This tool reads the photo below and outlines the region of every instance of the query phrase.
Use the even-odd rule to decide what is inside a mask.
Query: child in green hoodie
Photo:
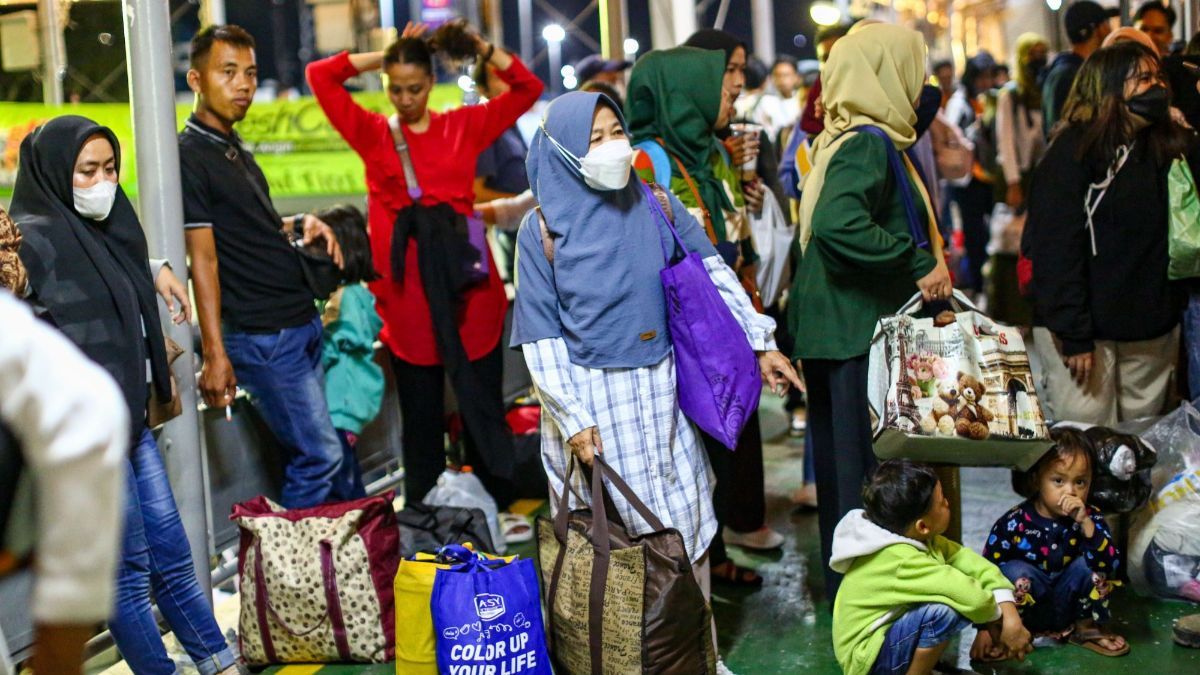
[[[1029,633],[1023,626],[1013,599],[1013,586],[991,562],[942,536],[950,521],[950,508],[937,477],[931,468],[905,460],[888,460],[879,465],[863,493],[865,510],[853,510],[844,517],[835,529],[830,568],[845,575],[834,604],[833,635],[836,656],[846,675],[909,674],[930,673],[952,637],[972,624],[984,625],[1009,656],[1021,659],[1031,650]]]

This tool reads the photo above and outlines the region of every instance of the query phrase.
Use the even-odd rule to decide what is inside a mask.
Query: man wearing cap
[[[624,86],[624,71],[632,66],[632,61],[604,59],[599,55],[592,54],[584,58],[575,65],[575,75],[581,87],[589,82],[594,81],[604,83],[616,88],[619,92],[623,92]]]
[[[1044,126],[1047,137],[1059,119],[1063,106],[1079,70],[1086,59],[1101,46],[1104,39],[1112,30],[1110,20],[1120,14],[1117,8],[1105,8],[1090,0],[1078,0],[1068,7],[1064,17],[1065,31],[1073,46],[1069,52],[1060,53],[1052,63],[1044,78],[1043,85],[1043,106]]]

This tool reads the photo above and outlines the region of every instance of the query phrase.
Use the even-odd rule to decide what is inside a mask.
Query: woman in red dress
[[[382,278],[370,284],[384,327],[380,337],[391,353],[402,412],[406,499],[419,502],[434,485],[445,466],[444,380],[449,376],[465,428],[467,460],[503,509],[511,499],[512,439],[505,423],[501,392],[500,340],[507,303],[505,291],[480,230],[482,224],[472,220],[476,158],[535,103],[544,85],[516,58],[471,33],[477,53],[511,89],[486,103],[438,113],[427,110],[428,97],[435,82],[432,46],[422,36],[425,27],[410,25],[386,51],[356,54],[343,53],[309,64],[306,77],[328,120],[364,161],[369,201],[369,230],[374,264]],[[348,78],[382,67],[395,115],[387,116],[360,107],[342,85]],[[400,159],[406,146],[411,169]]]

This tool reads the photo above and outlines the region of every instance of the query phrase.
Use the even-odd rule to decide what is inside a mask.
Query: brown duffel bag
[[[569,510],[570,483],[576,460],[571,458],[554,522],[542,517],[537,522],[539,567],[546,596],[552,651],[556,671],[573,675],[648,673],[715,674],[715,646],[712,641],[711,611],[694,576],[690,560],[679,531],[666,528],[629,487],[597,453],[591,475],[593,509]],[[655,531],[641,536],[631,536],[624,526],[607,518],[604,477]]]

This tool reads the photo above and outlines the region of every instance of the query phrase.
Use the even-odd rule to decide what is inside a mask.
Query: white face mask
[[[586,184],[594,189],[611,191],[623,189],[629,183],[633,158],[633,150],[627,139],[618,139],[606,142],[588,152],[583,158],[578,158],[554,139],[543,127],[543,132],[564,158],[577,167]]]
[[[74,204],[76,210],[81,217],[99,221],[107,218],[115,201],[117,183],[107,180],[102,180],[88,188],[73,188]]]

